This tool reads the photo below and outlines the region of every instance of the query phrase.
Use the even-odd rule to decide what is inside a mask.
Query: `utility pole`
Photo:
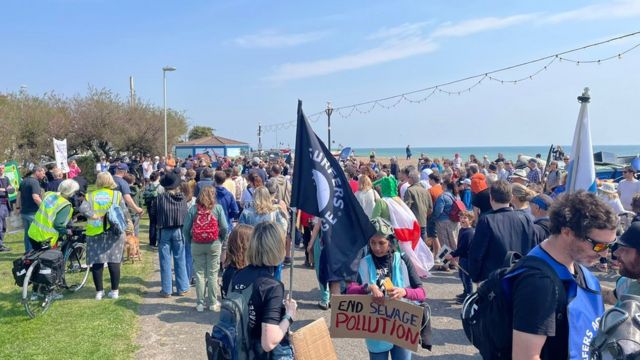
[[[131,76],[129,77],[130,87],[130,105],[133,109],[135,106],[135,98],[134,81],[133,76]]]
[[[258,152],[261,153],[262,153],[262,143],[261,138],[262,132],[261,123],[259,123],[258,128],[258,133],[257,131],[258,139]]]
[[[331,115],[334,109],[331,107],[331,103],[329,100],[327,103],[327,107],[325,111],[326,115],[327,113],[328,129],[328,139],[327,146],[329,150],[330,152],[331,150],[331,123],[330,118],[331,120]]]

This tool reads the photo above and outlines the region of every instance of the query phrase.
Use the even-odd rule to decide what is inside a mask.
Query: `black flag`
[[[352,192],[345,174],[337,161],[312,129],[302,110],[302,102],[298,101],[297,126],[291,206],[318,217],[322,223],[322,238],[324,246],[321,256],[322,264],[320,278],[322,282],[335,281],[354,278],[357,272],[362,250],[375,231],[367,216]]]

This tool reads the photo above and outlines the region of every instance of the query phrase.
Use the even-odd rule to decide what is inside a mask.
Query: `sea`
[[[530,156],[542,155],[542,159],[546,159],[551,146],[498,146],[476,147],[415,147],[411,146],[412,159],[417,159],[423,154],[431,158],[452,159],[455,153],[459,153],[463,160],[467,160],[470,155],[474,155],[481,160],[485,154],[491,162],[497,158],[498,153],[502,153],[506,159],[516,161],[519,154]],[[618,156],[640,156],[640,145],[593,145],[593,153],[602,151],[612,153]],[[352,148],[356,156],[369,156],[373,150],[378,157],[391,157],[406,158],[406,147],[396,148]],[[571,154],[571,145],[564,146],[560,145],[566,154]]]

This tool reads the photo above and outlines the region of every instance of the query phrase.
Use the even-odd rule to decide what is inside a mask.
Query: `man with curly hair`
[[[550,207],[550,237],[532,250],[528,255],[543,259],[550,267],[549,272],[536,269],[528,269],[513,278],[512,289],[513,330],[512,351],[513,359],[546,359],[589,358],[589,349],[588,345],[597,332],[599,320],[604,311],[603,302],[599,282],[586,267],[597,263],[599,259],[616,242],[617,216],[608,205],[591,193],[580,191],[562,196]]]

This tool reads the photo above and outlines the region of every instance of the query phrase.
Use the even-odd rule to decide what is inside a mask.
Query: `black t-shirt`
[[[516,278],[512,285],[513,313],[513,329],[527,333],[548,336],[541,351],[541,359],[568,359],[568,339],[569,333],[566,309],[567,301],[565,293],[558,293],[555,288],[553,279],[538,270],[527,270]],[[577,273],[575,277],[578,286],[585,287],[584,275],[577,264],[575,268]]]
[[[478,193],[472,195],[472,205],[480,209],[481,214],[491,211],[492,209],[490,201],[490,192],[488,188]]]
[[[228,288],[231,282],[231,280],[239,270],[235,267],[231,265],[224,269],[224,271],[222,277],[222,283],[221,292],[222,298],[226,298]]]
[[[38,209],[38,205],[34,201],[32,195],[35,194],[41,195],[42,191],[38,180],[31,176],[26,178],[21,182],[20,186],[21,214],[35,214]]]
[[[258,267],[250,265],[236,272],[232,280],[234,290],[241,290],[253,284],[253,291],[249,304],[249,330],[250,338],[254,341],[260,342],[262,323],[278,325],[285,313],[284,300],[284,284],[273,277],[275,267]]]

